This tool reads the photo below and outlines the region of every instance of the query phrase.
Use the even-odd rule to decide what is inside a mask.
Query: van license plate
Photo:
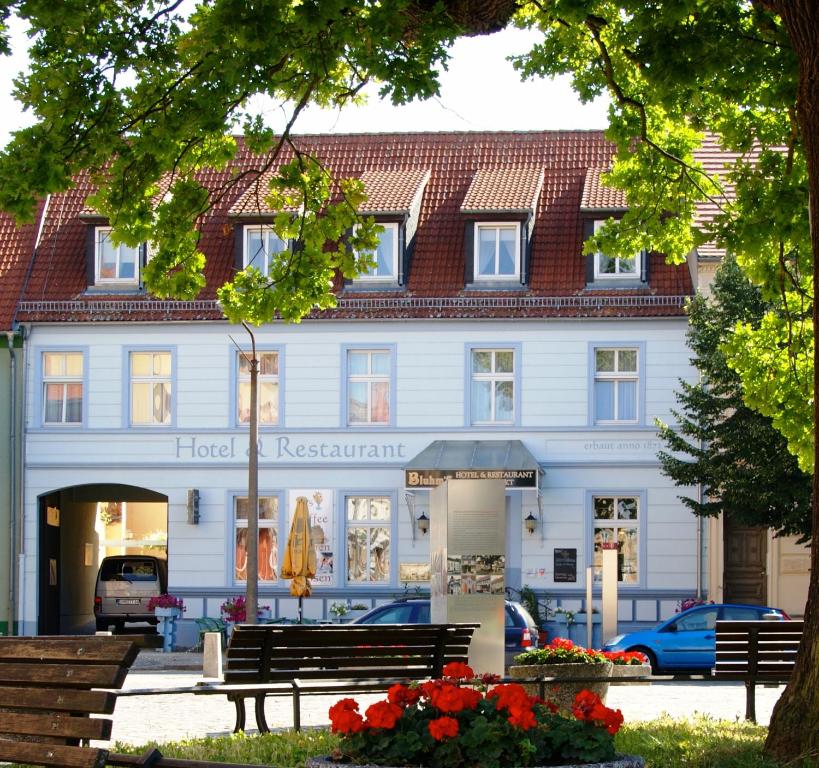
[[[140,600],[138,599],[117,599],[117,605],[140,605]]]

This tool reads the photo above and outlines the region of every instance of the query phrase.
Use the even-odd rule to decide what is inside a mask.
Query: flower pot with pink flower
[[[183,599],[166,593],[151,598],[148,603],[148,610],[153,610],[155,615],[159,620],[157,626],[157,632],[163,636],[163,652],[170,652],[174,648],[176,636],[176,620],[181,617],[185,609]]]
[[[398,684],[390,688],[386,699],[372,704],[361,715],[357,701],[350,698],[341,699],[330,708],[331,730],[342,737],[339,746],[330,757],[307,759],[307,768],[327,768],[334,765],[399,767],[403,766],[509,768],[520,766],[553,766],[589,763],[631,768],[644,768],[642,758],[618,755],[614,751],[614,737],[623,720],[622,714],[605,706],[595,694],[585,691],[576,697],[568,711],[559,711],[557,706],[530,696],[519,683],[498,684],[495,676],[475,677],[473,670],[461,662],[445,665],[443,678],[407,686]]]

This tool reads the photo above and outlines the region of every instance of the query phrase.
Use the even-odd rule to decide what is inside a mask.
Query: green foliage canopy
[[[794,534],[809,538],[811,530],[811,476],[801,471],[795,458],[787,449],[787,442],[769,418],[745,405],[740,376],[729,367],[724,350],[725,341],[733,336],[733,327],[740,321],[753,330],[771,308],[739,268],[735,260],[729,257],[721,265],[712,284],[712,296],[708,300],[700,293],[688,306],[690,325],[688,343],[694,354],[693,363],[701,377],[695,384],[681,380],[677,398],[680,409],[673,412],[678,426],[660,425],[660,435],[668,449],[658,454],[663,472],[681,486],[701,485],[703,498],[680,497],[683,503],[696,514],[703,516],[729,515],[745,524],[773,528],[779,535]]]

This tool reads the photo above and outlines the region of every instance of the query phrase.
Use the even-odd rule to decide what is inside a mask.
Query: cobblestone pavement
[[[114,715],[112,740],[141,745],[150,740],[165,742],[195,737],[222,735],[232,732],[235,709],[223,696],[196,696],[189,694],[169,694],[146,697],[123,697],[118,700]],[[627,722],[652,719],[665,712],[676,718],[690,717],[695,713],[702,713],[719,719],[742,720],[745,709],[745,690],[741,683],[664,682],[648,685],[611,686],[606,704],[622,710]],[[143,668],[132,671],[126,680],[125,689],[192,686],[202,679],[201,674],[189,671],[152,670]],[[338,696],[310,696],[302,698],[302,723],[304,727],[328,725],[327,710]],[[290,697],[272,697],[267,699],[266,712],[270,728],[288,728],[293,725]],[[768,688],[759,686],[756,701],[758,722],[767,725],[773,707],[782,691],[782,687]],[[367,704],[380,698],[377,694],[356,696],[364,709]],[[248,708],[248,727],[255,726],[251,704]]]

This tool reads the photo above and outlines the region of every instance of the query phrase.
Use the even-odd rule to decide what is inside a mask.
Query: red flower
[[[372,728],[392,729],[403,714],[403,709],[398,705],[385,701],[378,701],[366,709],[366,726]]]
[[[461,679],[474,679],[475,674],[472,668],[461,662],[451,662],[443,667],[443,675],[446,678]]]
[[[459,728],[457,719],[449,717],[441,717],[434,720],[430,721],[428,726],[430,734],[436,741],[440,741],[446,738],[455,738],[458,734]]]
[[[329,709],[329,717],[331,724],[331,733],[351,734],[361,732],[365,726],[362,716],[358,712],[358,703],[354,700],[350,698],[346,698],[340,700]]]
[[[441,687],[433,691],[430,697],[431,704],[443,713],[457,713],[465,708],[465,703],[462,695],[462,690],[457,686],[450,683],[444,683]]]
[[[577,719],[587,721],[605,727],[608,732],[613,735],[617,733],[623,722],[623,716],[620,710],[614,710],[607,707],[603,704],[599,696],[587,690],[583,690],[576,697],[571,711]]]
[[[487,698],[496,698],[496,709],[504,709],[511,710],[512,708],[521,707],[531,708],[533,697],[529,696],[521,685],[515,683],[498,685],[487,693]]]
[[[417,702],[421,695],[421,691],[417,688],[410,688],[401,684],[396,684],[389,688],[387,696],[390,703],[403,707],[411,706]]]
[[[518,706],[509,709],[510,715],[507,720],[512,726],[527,730],[536,726],[537,722],[535,715],[531,708]]]

